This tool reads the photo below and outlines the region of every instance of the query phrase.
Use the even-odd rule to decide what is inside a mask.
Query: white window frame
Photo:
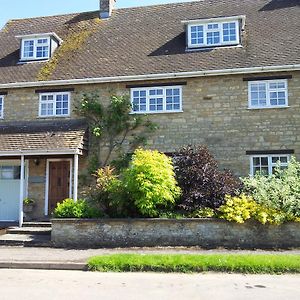
[[[69,92],[51,92],[47,93],[40,93],[39,96],[39,117],[42,118],[46,118],[51,117],[60,118],[69,117],[70,115],[71,94],[70,92]],[[56,114],[56,103],[57,99],[55,98],[59,95],[68,95],[68,114],[61,114],[63,115]],[[42,115],[42,96],[53,96],[53,114],[50,114]],[[47,102],[48,103],[51,101]]]
[[[277,157],[283,157],[287,158],[287,163],[282,163],[280,164],[284,167],[288,166],[288,164],[291,158],[291,155],[289,154],[265,154],[263,155],[251,155],[250,158],[250,176],[254,177],[254,161],[253,163],[254,158],[267,158],[268,160],[268,173],[270,176],[273,172],[273,167],[277,166],[277,162],[275,163],[272,162],[272,158]]]
[[[133,114],[148,114],[169,113],[175,113],[182,112],[182,86],[178,85],[175,86],[163,86],[147,87],[143,87],[131,88],[130,92],[131,98],[132,109],[131,112]],[[157,89],[162,89],[164,93],[160,96],[163,98],[163,110],[159,111],[154,111],[150,110],[150,100],[151,96],[149,94],[150,90],[154,90]],[[179,104],[179,109],[167,110],[166,107],[166,90],[169,89],[179,89],[179,97],[180,99]],[[133,108],[133,98],[134,100],[133,93],[136,91],[142,91],[146,91],[146,110],[144,111],[134,111]],[[154,98],[158,96],[153,96],[153,98]]]
[[[21,44],[21,59],[22,61],[39,60],[46,60],[50,58],[51,49],[51,45],[50,36],[49,37],[41,36],[42,37],[30,38],[22,39]],[[48,46],[48,56],[42,57],[37,57],[37,47],[39,47],[38,43],[39,42],[37,41],[42,39],[46,39],[48,43],[43,46]],[[25,46],[25,42],[29,42],[27,41],[33,41],[33,56],[31,57],[25,57],[24,54]]]
[[[284,108],[288,107],[288,80],[286,79],[280,79],[276,80],[267,80],[249,81],[248,84],[248,108],[250,109],[254,109],[275,108]],[[253,85],[254,84],[266,84],[266,105],[252,105],[251,92],[251,85]],[[286,100],[284,105],[271,105],[270,98],[270,92],[273,92],[271,91],[276,91],[285,92],[285,100]],[[273,83],[283,83],[285,84],[285,88],[276,89],[271,89],[269,85]]]
[[[239,19],[231,19],[220,21],[217,19],[213,20],[215,21],[212,20],[208,22],[198,23],[194,23],[194,22],[187,25],[188,44],[188,48],[205,48],[221,46],[232,46],[239,45],[240,43],[240,23]],[[227,24],[228,23],[235,23],[236,36],[236,40],[234,41],[230,41],[224,42],[223,39],[223,24]],[[196,44],[192,44],[192,40],[191,35],[192,33],[190,28],[194,26],[203,26],[203,35],[204,41],[201,45],[201,43]],[[216,32],[217,30],[220,34],[220,42],[218,43],[212,44],[208,44],[207,41],[207,33],[210,32]],[[208,25],[212,25],[210,24],[217,24],[219,25],[219,29],[208,29]]]
[[[0,95],[0,101],[1,105],[0,114],[0,119],[4,119],[4,95]]]

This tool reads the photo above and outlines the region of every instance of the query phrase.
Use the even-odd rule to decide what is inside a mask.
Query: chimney
[[[114,7],[116,0],[100,0],[100,18],[102,19],[106,19],[110,17],[114,8]]]

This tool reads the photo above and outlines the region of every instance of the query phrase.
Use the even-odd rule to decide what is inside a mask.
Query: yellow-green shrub
[[[225,204],[221,206],[218,210],[220,213],[220,217],[229,221],[234,221],[238,223],[243,223],[247,220],[251,218],[256,213],[257,209],[257,203],[250,197],[243,194],[239,195],[241,196],[236,196],[232,197],[227,195],[225,198]]]
[[[225,204],[220,207],[218,211],[220,217],[229,221],[234,221],[238,223],[243,223],[249,219],[253,219],[263,224],[273,224],[278,225],[283,223],[283,222],[295,220],[294,217],[282,211],[267,207],[257,203],[252,197],[244,194],[240,194],[242,195],[234,197],[228,196],[225,197]]]
[[[138,149],[133,153],[132,161],[129,168],[124,172],[124,183],[127,191],[132,198],[136,207],[143,216],[150,217],[155,217],[159,215],[161,209],[172,209],[176,201],[180,195],[181,191],[176,182],[174,170],[171,159],[164,154],[157,151]]]

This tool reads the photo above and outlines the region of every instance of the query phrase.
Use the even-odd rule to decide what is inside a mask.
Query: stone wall
[[[93,248],[106,247],[112,248],[117,247],[141,247],[170,246],[197,246],[205,248],[214,248],[218,247],[233,248],[243,248],[247,249],[258,248],[266,249],[269,248],[283,248],[300,247],[300,223],[288,223],[280,226],[270,225],[263,225],[253,222],[248,222],[245,224],[238,224],[216,219],[184,219],[180,220],[164,219],[114,219],[92,220],[60,219],[52,219],[52,241],[55,247]]]

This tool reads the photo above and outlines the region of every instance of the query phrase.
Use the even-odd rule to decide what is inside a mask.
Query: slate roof
[[[32,150],[37,151],[45,151],[76,150],[86,150],[87,146],[87,141],[86,137],[87,127],[85,120],[64,120],[60,121],[34,121],[22,122],[0,123],[0,152],[10,151],[14,152],[21,151],[28,151]]]
[[[39,71],[45,63],[18,64],[20,41],[14,36],[37,33],[54,32],[64,40],[72,32],[76,32],[81,28],[95,28],[95,30],[76,51],[71,52],[60,58],[53,73],[48,80],[61,80],[138,75],[240,68],[300,64],[300,0],[201,0],[192,2],[120,9],[116,9],[109,20],[98,20],[98,11],[83,13],[9,21],[0,34],[0,83],[25,82],[33,82],[37,80]],[[243,35],[243,48],[217,48],[213,50],[190,52],[186,53],[184,25],[180,21],[187,20],[227,16],[246,15],[246,26]]]

